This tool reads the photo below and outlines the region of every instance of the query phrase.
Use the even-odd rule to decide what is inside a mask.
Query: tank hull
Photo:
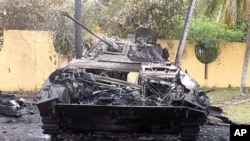
[[[206,121],[210,104],[210,100],[206,95],[206,91],[200,88],[197,82],[179,67],[167,60],[169,53],[156,43],[156,39],[151,32],[141,32],[139,29],[134,42],[122,40],[117,37],[106,38],[109,43],[101,41],[91,45],[84,58],[70,62],[66,65],[59,68],[52,73],[45,82],[41,90],[37,100],[37,106],[42,117],[44,133],[52,135],[53,137],[63,132],[71,133],[80,132],[125,132],[142,133],[146,132],[151,133],[181,132],[182,139],[195,140],[199,131],[199,126],[204,124]],[[128,76],[130,72],[135,72],[138,74],[136,82],[128,82]]]
[[[81,131],[94,131],[117,132],[144,132],[163,133],[175,131],[180,131],[183,126],[198,126],[203,124],[206,120],[206,115],[203,111],[182,106],[149,106],[145,107],[125,106],[113,106],[81,105],[57,104],[55,104],[55,112],[59,119],[59,124],[64,130]]]

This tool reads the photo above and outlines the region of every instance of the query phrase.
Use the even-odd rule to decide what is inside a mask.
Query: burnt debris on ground
[[[33,114],[35,113],[32,108],[32,103],[25,101],[25,99],[21,97],[19,97],[15,94],[3,94],[1,91],[0,94],[0,114],[8,116],[14,116],[18,117],[25,114]],[[34,102],[33,103],[34,105]]]

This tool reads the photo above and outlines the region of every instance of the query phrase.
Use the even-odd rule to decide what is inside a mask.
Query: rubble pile
[[[24,98],[21,98],[14,94],[5,94],[2,92],[0,92],[0,114],[7,116],[13,116],[18,117],[25,114],[33,114],[35,113],[33,109],[32,111],[31,103],[26,102]]]

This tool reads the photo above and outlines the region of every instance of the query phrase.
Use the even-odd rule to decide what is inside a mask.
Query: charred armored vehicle
[[[51,135],[53,140],[59,133],[72,131],[73,132],[126,132],[149,133],[161,133],[180,132],[182,140],[195,140],[199,130],[199,126],[204,124],[206,121],[210,104],[209,98],[206,95],[206,91],[200,88],[196,81],[191,78],[188,74],[179,67],[168,61],[168,52],[157,43],[157,37],[155,32],[145,28],[139,28],[134,35],[126,40],[119,39],[118,37],[102,38],[97,42],[90,46],[85,56],[80,59],[71,62],[66,65],[55,70],[48,78],[44,84],[38,96],[37,104],[42,120],[44,133]],[[129,72],[138,72],[138,77],[136,83],[127,82]]]

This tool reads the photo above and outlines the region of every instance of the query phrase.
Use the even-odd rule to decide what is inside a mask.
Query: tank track
[[[51,141],[57,141],[58,139],[58,135],[60,132],[60,128],[55,118],[51,116],[45,116],[47,117],[43,117],[42,120],[43,124],[42,129],[44,130],[43,133],[45,134],[49,134],[51,137]]]
[[[199,132],[200,128],[197,124],[197,126],[187,126],[183,127],[181,131],[181,135],[179,136],[176,134],[149,134],[135,134],[131,136],[131,133],[102,133],[98,132],[86,133],[76,133],[76,134],[69,132],[70,133],[64,132],[60,132],[60,129],[56,122],[53,118],[49,117],[46,117],[42,119],[42,120],[44,124],[43,126],[44,134],[49,134],[51,137],[51,141],[57,141],[65,139],[72,139],[81,140],[84,136],[84,140],[100,140],[104,141],[113,140],[118,140],[125,139],[125,136],[130,136],[130,140],[133,141],[138,141],[138,139],[142,141],[152,141],[156,139],[158,141],[165,141],[169,137],[170,140],[175,139],[175,140],[186,141],[196,141],[199,135]],[[147,136],[150,136],[146,138],[143,138]],[[175,136],[174,138],[172,137]]]
[[[199,135],[200,128],[199,125],[191,125],[186,126],[183,126],[181,133],[181,141],[193,141],[197,140],[197,139]]]

